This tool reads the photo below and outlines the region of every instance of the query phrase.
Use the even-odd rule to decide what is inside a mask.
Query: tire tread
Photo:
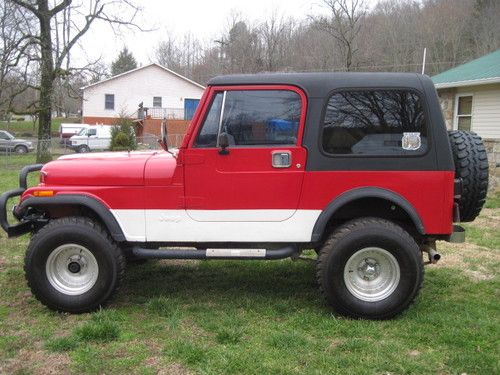
[[[409,233],[399,226],[387,220],[374,217],[367,217],[352,220],[340,226],[333,231],[323,245],[319,253],[316,265],[316,277],[319,287],[320,294],[324,300],[328,302],[328,297],[323,285],[323,275],[326,270],[328,259],[331,253],[335,251],[336,245],[340,240],[353,231],[374,225],[380,225],[391,231],[395,232],[410,242],[415,242]],[[410,307],[414,302],[416,298],[411,298],[407,304],[402,306],[396,312],[392,313],[379,315],[374,317],[372,315],[369,319],[382,320],[389,319],[396,315],[401,313]],[[339,305],[335,305],[334,309],[343,315],[356,319],[365,318],[365,316],[358,314]],[[417,296],[422,286],[424,277],[421,277],[419,282],[415,290],[414,296]],[[424,272],[424,263],[419,261],[419,271],[423,276]]]
[[[109,244],[109,249],[117,265],[117,281],[114,288],[111,292],[108,298],[104,301],[99,301],[92,305],[70,312],[77,313],[91,312],[106,305],[113,299],[121,284],[124,276],[126,264],[126,260],[121,250],[107,231],[101,225],[87,217],[75,216],[70,216],[52,220],[32,236],[31,240],[25,255],[24,262],[24,271],[28,286],[37,300],[51,309],[61,312],[65,312],[67,310],[62,310],[60,306],[54,304],[49,300],[45,298],[37,292],[28,275],[29,270],[27,265],[36,248],[37,244],[43,236],[54,228],[63,225],[79,225],[91,228],[99,233]]]

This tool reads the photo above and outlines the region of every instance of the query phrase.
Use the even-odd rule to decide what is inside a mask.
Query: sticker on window
[[[402,147],[404,150],[408,150],[412,151],[417,150],[421,147],[421,139],[420,132],[405,132],[403,133],[402,142]]]

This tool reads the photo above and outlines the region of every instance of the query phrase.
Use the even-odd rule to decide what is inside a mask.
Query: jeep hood
[[[176,161],[171,155],[156,151],[149,151],[147,152],[113,152],[65,155],[54,161],[48,163],[42,168],[41,172],[44,177],[44,183],[48,186],[59,186],[63,185],[84,186],[144,186],[144,176],[147,164],[150,159],[154,159],[160,156],[166,170],[172,173],[175,168]]]

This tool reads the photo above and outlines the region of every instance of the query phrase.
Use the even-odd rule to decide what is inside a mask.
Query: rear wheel
[[[78,153],[86,153],[90,152],[90,148],[86,145],[82,145],[77,148]]]
[[[405,310],[416,297],[423,281],[423,261],[418,246],[412,237],[402,228],[387,220],[376,218],[364,218],[351,221],[336,229],[322,247],[317,261],[317,277],[321,292],[332,307],[340,314],[354,318],[375,319],[389,319]]]
[[[88,218],[78,217],[68,217],[53,220],[32,237],[25,258],[25,273],[28,284],[37,299],[51,309],[64,312],[79,313],[93,311],[106,304],[114,294],[124,273],[125,265],[125,260],[121,251],[102,227]]]

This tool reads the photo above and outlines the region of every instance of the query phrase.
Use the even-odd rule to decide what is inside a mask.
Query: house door
[[[184,99],[184,119],[187,120],[191,120],[199,103],[200,99]]]

